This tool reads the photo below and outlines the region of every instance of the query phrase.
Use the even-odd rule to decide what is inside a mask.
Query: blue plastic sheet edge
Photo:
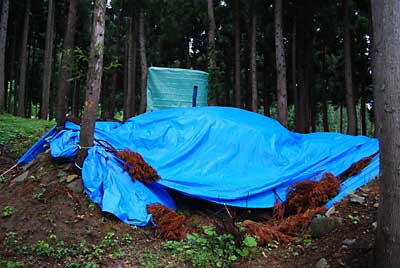
[[[151,217],[143,207],[134,213],[135,217],[129,217],[121,207],[126,207],[126,199],[131,199],[129,203],[132,210],[138,209],[134,206],[139,199],[143,204],[160,203],[174,209],[175,204],[164,186],[158,183],[154,183],[151,185],[145,185],[137,181],[133,182],[127,173],[122,170],[122,163],[98,146],[95,146],[89,150],[89,156],[85,162],[83,168],[83,178],[85,189],[91,200],[100,205],[103,211],[109,212],[115,215],[124,222],[135,225],[143,226],[152,221]],[[352,192],[368,183],[379,175],[379,153],[368,166],[360,173],[346,180],[342,184],[339,194],[327,203],[325,207],[329,208]],[[50,140],[55,139],[62,134],[56,132],[55,126],[40,139],[18,160],[17,164],[27,164],[33,160],[36,156],[46,150],[49,146]],[[96,125],[95,136],[102,138],[107,137],[106,132],[110,129],[120,126],[120,122],[112,125],[99,122]],[[74,147],[79,140],[79,126],[69,122],[67,122],[66,126],[68,130],[73,130],[75,134],[74,141]],[[92,186],[96,183],[100,183],[103,192],[94,192]],[[98,165],[100,163],[105,167],[87,168]],[[105,197],[104,190],[106,189],[110,190]],[[70,153],[75,154],[77,147],[75,151]],[[133,199],[130,195],[134,195]]]

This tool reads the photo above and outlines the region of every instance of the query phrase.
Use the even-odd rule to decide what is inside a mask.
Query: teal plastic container
[[[202,71],[187,69],[172,68],[150,67],[148,69],[147,92],[147,111],[154,111],[171,108],[175,108],[192,107],[195,101],[196,106],[208,106],[208,73]],[[197,86],[197,94],[194,93],[194,86]]]

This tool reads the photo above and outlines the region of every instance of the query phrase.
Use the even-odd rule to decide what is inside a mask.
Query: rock
[[[335,217],[318,217],[320,218],[316,218],[312,219],[310,226],[310,233],[312,237],[317,238],[322,236],[334,230],[337,226],[341,224],[343,220],[341,218]]]
[[[343,240],[342,244],[350,247],[351,246],[355,244],[356,240],[357,239],[347,239]]]
[[[84,189],[83,184],[81,179],[79,179],[72,181],[73,182],[67,184],[67,187],[72,191],[76,193],[82,193]]]
[[[79,178],[79,175],[75,174],[70,174],[72,175],[68,175],[66,178],[66,182],[69,183],[75,180],[75,179]]]
[[[375,208],[379,208],[379,203],[377,202],[375,203],[374,203],[373,207]]]
[[[331,216],[336,212],[335,207],[336,206],[333,206],[327,210],[325,214],[325,216],[330,217]]]
[[[29,173],[29,171],[26,171],[24,172],[12,180],[11,183],[16,183],[25,181],[28,177]]]
[[[57,177],[60,178],[66,177],[68,175],[65,171],[61,170],[59,170],[57,174]]]
[[[374,230],[376,230],[377,226],[377,222],[373,222],[372,225]]]
[[[316,264],[315,267],[318,268],[328,268],[329,266],[327,260],[325,258],[321,258]]]
[[[355,194],[350,194],[350,202],[357,204],[361,204],[360,205],[364,204],[365,200],[365,197],[360,196]]]

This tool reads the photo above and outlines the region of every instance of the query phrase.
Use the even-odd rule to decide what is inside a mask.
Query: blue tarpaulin
[[[172,189],[189,196],[231,206],[254,208],[271,208],[278,196],[284,201],[286,189],[294,183],[308,179],[319,180],[324,172],[330,172],[337,176],[347,169],[354,163],[379,151],[378,140],[362,136],[352,136],[335,133],[323,133],[301,134],[289,131],[273,119],[254,113],[235,108],[215,107],[199,107],[163,110],[144,114],[127,120],[124,124],[116,123],[100,122],[96,124],[95,139],[107,141],[119,151],[128,148],[141,154],[146,162],[156,169],[161,179],[153,184],[144,184],[138,181],[133,182],[127,173],[122,170],[123,163],[102,147],[97,145],[90,149],[83,166],[82,174],[86,192],[92,200],[100,205],[103,210],[112,213],[125,222],[137,225],[146,225],[151,219],[146,210],[147,205],[153,203],[161,203],[171,208],[175,207],[174,202],[166,190]],[[58,133],[50,142],[51,154],[55,157],[74,159],[78,148],[79,136],[79,126],[67,121],[66,129]],[[379,154],[361,173],[346,180],[342,185],[339,195],[328,203],[329,207],[352,191],[367,183],[379,174]]]

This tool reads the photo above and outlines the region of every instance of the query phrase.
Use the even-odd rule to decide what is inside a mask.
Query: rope
[[[2,177],[11,171],[18,166],[18,163],[17,163],[10,168],[1,174],[0,177]]]

